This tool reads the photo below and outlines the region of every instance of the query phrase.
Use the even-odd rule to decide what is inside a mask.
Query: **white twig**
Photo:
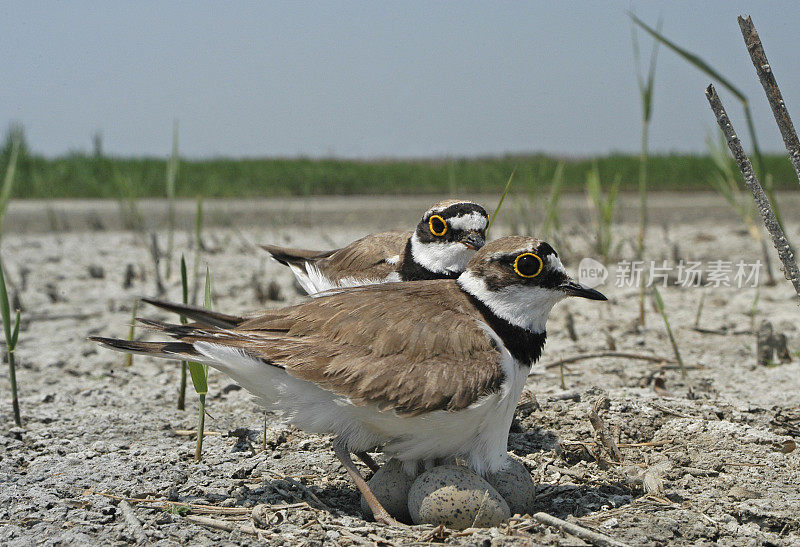
[[[800,179],[800,143],[771,67],[764,51],[762,43],[750,17],[743,17],[739,16],[738,21],[746,46],[770,105],[782,136],[792,164],[799,179]]]
[[[790,246],[776,217],[769,200],[755,174],[751,162],[747,156],[713,85],[709,85],[706,91],[707,98],[727,141],[729,147],[739,168],[743,175],[745,183],[752,193],[766,228],[769,232],[780,259],[784,267],[784,275],[793,285],[800,298],[800,274]]]
[[[533,519],[543,524],[557,528],[562,531],[588,542],[593,545],[600,547],[627,547],[627,544],[618,541],[608,536],[593,531],[576,524],[565,521],[543,512],[539,512],[533,515]]]

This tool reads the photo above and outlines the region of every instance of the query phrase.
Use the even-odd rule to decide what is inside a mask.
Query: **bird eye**
[[[437,215],[432,215],[429,220],[429,227],[432,234],[436,236],[442,236],[446,234],[448,230],[447,224],[441,216]]]
[[[543,263],[540,257],[532,253],[524,253],[517,256],[514,262],[514,271],[523,278],[533,278],[540,274],[543,268]]]

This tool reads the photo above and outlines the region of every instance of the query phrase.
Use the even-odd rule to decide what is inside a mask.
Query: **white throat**
[[[475,252],[459,242],[436,242],[422,243],[415,232],[411,239],[411,253],[414,260],[427,269],[436,273],[456,273],[463,272]]]
[[[519,285],[504,288],[495,292],[488,288],[485,281],[469,271],[464,271],[457,279],[459,286],[465,291],[479,300],[499,317],[518,327],[524,328],[532,332],[539,333],[545,332],[548,315],[555,304],[567,296],[564,292],[556,289]]]

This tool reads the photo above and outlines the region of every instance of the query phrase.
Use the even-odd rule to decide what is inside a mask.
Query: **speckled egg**
[[[414,524],[428,523],[436,525],[443,524],[448,527],[461,530],[470,527],[486,527],[497,526],[511,516],[509,506],[500,494],[490,484],[468,468],[461,466],[447,465],[434,468],[420,475],[413,483],[408,495],[408,509]]]
[[[410,523],[411,519],[408,509],[408,495],[413,479],[403,472],[401,463],[393,457],[379,469],[368,482],[370,488],[381,504],[393,518],[405,523]],[[362,495],[361,500],[361,510],[366,516],[371,516],[372,512]]]
[[[486,477],[486,481],[490,484],[500,493],[507,503],[512,514],[533,514],[533,507],[536,490],[532,476],[521,462],[511,457],[506,468],[494,473],[489,473]]]

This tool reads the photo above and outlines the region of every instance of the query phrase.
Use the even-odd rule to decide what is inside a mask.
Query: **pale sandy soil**
[[[355,490],[331,452],[329,438],[304,434],[270,417],[263,451],[263,415],[246,393],[221,374],[211,373],[204,460],[193,462],[194,438],[180,433],[196,426],[196,402],[190,391],[186,413],[176,410],[178,365],[139,357],[126,369],[121,355],[102,350],[86,340],[87,335],[126,336],[134,298],[155,293],[153,268],[148,249],[133,232],[110,230],[118,219],[116,204],[92,205],[103,222],[88,222],[87,204],[51,204],[69,223],[54,233],[42,225],[55,216],[24,203],[17,206],[2,245],[7,274],[24,312],[17,357],[24,430],[12,429],[7,367],[0,368],[0,543],[18,545],[37,543],[256,543],[257,536],[211,528],[188,520],[203,513],[197,508],[184,516],[155,505],[134,504],[127,518],[125,504],[99,494],[207,505],[210,518],[250,527],[252,507],[266,504],[266,522],[258,525],[261,541],[277,544],[407,543],[434,540],[448,543],[493,545],[539,543],[580,545],[579,540],[523,518],[496,529],[431,535],[432,527],[390,529],[362,519]],[[791,363],[769,367],[756,366],[754,334],[750,333],[756,289],[664,287],[661,291],[683,359],[690,368],[686,380],[672,365],[618,358],[584,360],[565,366],[563,390],[558,367],[545,366],[561,358],[616,347],[617,351],[673,357],[664,326],[648,300],[647,328],[640,332],[632,326],[638,314],[638,289],[614,287],[615,268],[603,289],[611,302],[572,301],[557,305],[550,317],[546,350],[527,387],[535,399],[520,406],[508,448],[527,465],[538,485],[537,510],[572,520],[631,544],[800,544],[800,448],[786,453],[800,438],[800,367],[796,353]],[[433,198],[358,198],[255,202],[206,206],[220,215],[204,230],[201,265],[211,268],[216,308],[235,312],[300,301],[289,272],[264,256],[255,243],[277,242],[322,248],[343,244],[373,230],[411,226]],[[756,261],[762,251],[718,198],[669,195],[654,199],[654,222],[648,240],[648,259]],[[778,285],[759,287],[754,325],[766,319],[787,336],[793,353],[800,349],[797,301],[773,259]],[[590,251],[588,217],[581,198],[566,199],[564,225],[554,243],[571,272]],[[608,464],[608,455],[597,450],[587,412],[602,393],[611,400],[602,417],[621,443],[651,443],[622,449],[624,464]],[[635,217],[628,203],[615,230],[617,254],[630,259]],[[522,211],[509,206],[494,236],[526,229]],[[175,235],[175,253],[185,252],[191,269],[195,254],[183,229]],[[257,294],[274,280],[284,302],[259,302]],[[167,284],[167,298],[181,297],[176,266]],[[646,472],[651,483],[663,482],[663,494],[645,494],[641,481]],[[699,332],[693,328],[701,294],[706,294],[699,327],[719,333]],[[157,226],[162,204],[152,204],[147,221]],[[181,226],[191,226],[191,204],[183,204]],[[784,217],[797,219],[797,200],[784,207]],[[567,315],[572,314],[578,341],[567,336]],[[129,288],[122,288],[129,263],[136,274]],[[789,223],[792,240],[800,243],[800,224]],[[168,318],[143,305],[139,316]],[[653,389],[655,377],[663,378],[667,393]],[[161,248],[166,246],[166,232],[158,231]]]

